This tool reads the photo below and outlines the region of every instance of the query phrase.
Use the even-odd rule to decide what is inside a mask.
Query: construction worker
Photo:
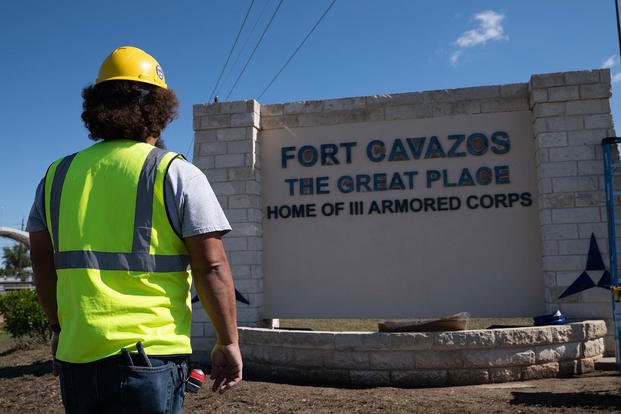
[[[198,295],[216,330],[217,342],[211,353],[213,391],[225,392],[242,379],[242,361],[238,343],[234,289],[230,269],[221,239],[231,228],[204,174],[181,156],[163,149],[160,133],[176,116],[178,103],[174,93],[167,86],[162,68],[154,58],[138,48],[126,46],[114,50],[102,64],[96,82],[83,90],[83,120],[91,138],[98,142],[84,150],[60,159],[52,164],[38,187],[28,223],[35,283],[39,299],[53,331],[52,350],[60,380],[62,398],[66,412],[164,413],[181,412],[188,373],[191,321],[190,285],[193,278]]]

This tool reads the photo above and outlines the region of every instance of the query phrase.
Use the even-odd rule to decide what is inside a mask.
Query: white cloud
[[[451,55],[450,60],[452,65],[456,65],[457,62],[462,53],[462,50],[459,50],[457,51]]]
[[[472,47],[480,44],[484,44],[490,40],[496,40],[505,39],[504,32],[502,25],[502,21],[505,17],[504,14],[500,14],[490,10],[479,13],[474,16],[474,19],[479,22],[479,26],[475,29],[464,32],[456,41],[456,44],[463,48],[468,47]]]
[[[621,73],[619,73],[615,74],[612,78],[612,83],[614,83],[621,82]]]
[[[459,59],[464,49],[480,45],[485,45],[488,41],[503,40],[508,39],[508,36],[504,35],[504,31],[502,23],[506,15],[489,10],[475,14],[474,19],[478,22],[478,26],[474,29],[465,31],[454,43],[461,48],[451,55],[451,64],[455,65]]]
[[[602,68],[610,68],[619,64],[619,60],[616,55],[611,55],[611,56],[604,60],[602,64]]]

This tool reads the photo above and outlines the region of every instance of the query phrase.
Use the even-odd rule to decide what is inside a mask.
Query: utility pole
[[[18,275],[21,279],[22,275],[22,269],[23,265],[22,260],[22,243],[18,243]],[[22,217],[21,224],[21,229],[23,232],[24,228],[24,220]]]
[[[619,58],[621,59],[621,28],[619,12],[619,0],[615,0],[616,17],[617,23],[617,24],[618,44],[620,52],[620,54]]]

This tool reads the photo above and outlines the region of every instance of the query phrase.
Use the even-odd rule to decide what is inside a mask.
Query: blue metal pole
[[[614,170],[621,167],[613,162],[611,154],[611,146],[616,145],[621,142],[621,138],[609,137],[602,141],[603,156],[604,160],[605,185],[605,189],[608,224],[608,237],[610,264],[611,282],[611,301],[613,321],[615,332],[616,354],[616,360],[617,368],[621,373],[621,304],[619,295],[620,291],[617,263],[617,249],[615,207],[615,196],[621,196],[621,193],[615,193],[613,186],[613,180]],[[617,19],[618,17],[618,5],[617,7]]]

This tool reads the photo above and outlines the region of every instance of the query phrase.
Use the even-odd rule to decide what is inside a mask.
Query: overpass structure
[[[29,236],[28,232],[8,227],[0,227],[0,237],[10,238],[27,246],[30,247],[30,243]]]

